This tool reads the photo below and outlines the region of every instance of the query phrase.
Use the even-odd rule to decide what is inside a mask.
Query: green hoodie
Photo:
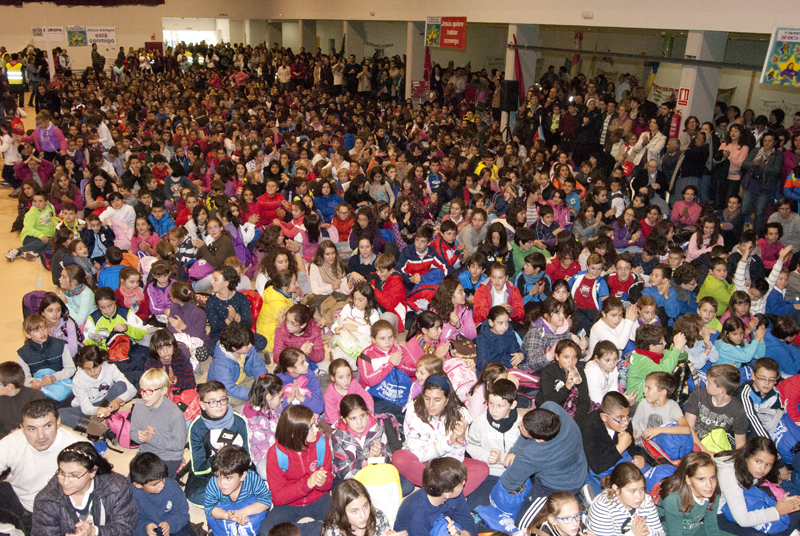
[[[511,246],[515,271],[513,275],[509,275],[509,280],[513,281],[516,276],[524,267],[525,262],[524,259],[531,253],[536,253],[534,252],[542,253],[547,258],[551,257],[551,255],[547,250],[543,250],[533,246],[527,251],[523,251],[515,241],[511,241]]]
[[[24,219],[23,228],[21,232],[21,239],[24,243],[24,239],[29,236],[37,238],[47,237],[49,238],[53,237],[55,233],[56,215],[52,204],[48,203],[43,210],[38,209],[34,206],[31,206]]]
[[[717,312],[718,317],[722,316],[726,311],[732,294],[735,290],[734,285],[724,280],[721,281],[709,273],[704,282],[697,296],[698,303],[705,296],[710,296],[716,299],[718,303]]]

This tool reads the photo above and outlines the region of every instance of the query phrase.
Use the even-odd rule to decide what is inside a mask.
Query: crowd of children
[[[192,65],[183,48],[168,53],[177,60],[158,83],[146,69],[121,85],[96,74],[64,80],[58,109],[38,111],[35,130],[20,133],[13,98],[0,125],[8,186],[18,186],[20,246],[5,253],[8,260],[42,261],[59,292],[33,291],[25,296],[24,343],[15,362],[0,363],[0,471],[15,468],[0,495],[0,519],[32,535],[192,535],[206,529],[189,521],[190,505],[204,509],[207,530],[216,535],[477,536],[479,531],[557,536],[788,534],[800,527],[800,382],[800,258],[792,177],[800,173],[800,111],[786,130],[781,111],[757,138],[735,108],[704,124],[689,116],[678,138],[669,139],[672,105],[658,107],[634,86],[617,97],[607,81],[577,77],[571,86],[552,80],[524,96],[511,141],[504,141],[493,111],[482,114],[474,92],[445,91],[414,108],[396,87],[376,83],[404,76],[400,57],[376,63],[260,47],[193,49],[212,66]],[[101,454],[103,448],[137,448],[125,480]],[[19,476],[19,463],[38,457],[51,474]],[[774,216],[748,213],[767,194]],[[741,168],[745,204],[728,175]],[[218,60],[231,52],[238,63],[234,73]],[[709,198],[709,184],[724,179],[723,193]],[[446,75],[452,83],[468,76],[457,68]],[[484,87],[477,72],[467,87]]]

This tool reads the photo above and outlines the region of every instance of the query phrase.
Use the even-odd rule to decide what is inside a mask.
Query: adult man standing
[[[18,96],[19,105],[20,109],[25,107],[24,92],[24,68],[21,62],[18,61],[18,54],[14,53],[10,55],[11,59],[6,65],[6,71],[10,92]]]
[[[93,68],[98,76],[103,73],[106,59],[98,51],[97,44],[93,42],[92,46],[91,59]]]
[[[65,448],[83,439],[72,431],[60,428],[60,420],[55,403],[49,399],[31,401],[22,408],[21,428],[11,433],[0,441],[0,473],[10,470],[8,478],[0,484],[0,522],[11,523],[29,535],[31,529],[33,504],[36,496],[52,477],[58,467],[57,456]]]

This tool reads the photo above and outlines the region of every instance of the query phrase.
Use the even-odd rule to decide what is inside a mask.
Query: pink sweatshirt
[[[324,394],[325,413],[324,415],[325,421],[332,425],[340,419],[340,404],[345,395],[340,394],[336,389],[332,382],[326,390]],[[374,403],[370,394],[354,379],[352,379],[347,391],[347,395],[352,394],[359,395],[363,398],[367,405],[370,413],[374,413]]]

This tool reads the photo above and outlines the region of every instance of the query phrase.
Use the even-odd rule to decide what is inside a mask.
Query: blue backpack
[[[324,435],[320,435],[316,444],[317,466],[319,469],[323,466],[326,453],[326,443]],[[289,461],[288,457],[280,448],[276,448],[277,459],[279,468],[284,472],[288,470],[289,465]]]
[[[800,428],[791,419],[787,413],[784,413],[775,429],[772,431],[771,436],[775,444],[781,458],[786,465],[792,465],[794,457],[793,449],[797,446],[800,441]]]
[[[682,458],[693,451],[694,443],[692,434],[661,434],[650,440],[643,440],[643,445],[651,456],[655,459],[658,464],[671,464],[677,466]],[[671,423],[665,426],[677,426],[677,423]]]
[[[748,512],[774,507],[777,503],[776,499],[769,494],[762,488],[758,486],[754,486],[743,490],[743,492]],[[754,527],[757,531],[768,534],[774,534],[781,533],[790,527],[790,520],[789,515],[781,515],[778,521],[765,523]],[[735,522],[727,502],[722,508],[722,512],[729,521]]]

